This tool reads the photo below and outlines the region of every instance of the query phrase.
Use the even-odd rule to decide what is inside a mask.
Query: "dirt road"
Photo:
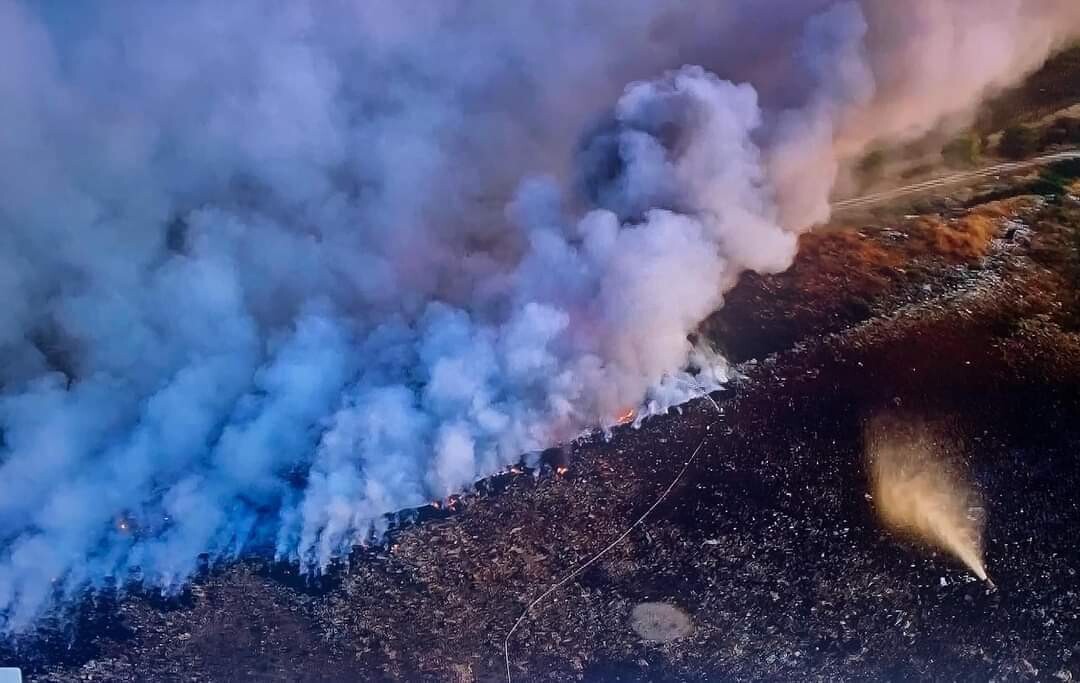
[[[1037,157],[1023,161],[1002,163],[978,169],[953,174],[901,187],[834,202],[832,206],[834,212],[870,207],[891,200],[925,191],[962,184],[983,178],[1014,173],[1063,161],[1080,159],[1080,150],[1072,150]]]

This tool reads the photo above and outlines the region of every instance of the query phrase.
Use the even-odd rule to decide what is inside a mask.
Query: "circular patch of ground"
[[[630,626],[643,641],[666,642],[686,637],[692,632],[693,628],[690,618],[684,611],[668,603],[656,602],[647,602],[636,605],[631,612]]]

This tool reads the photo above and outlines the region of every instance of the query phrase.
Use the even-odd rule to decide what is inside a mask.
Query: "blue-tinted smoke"
[[[22,630],[57,601],[110,578],[175,588],[195,571],[200,553],[222,559],[261,543],[313,570],[384,529],[386,514],[458,492],[522,456],[611,422],[629,407],[660,411],[724,380],[723,363],[686,340],[745,269],[775,273],[791,263],[798,233],[827,216],[829,192],[844,156],[874,138],[917,134],[1036,65],[1077,23],[1072,5],[1011,0],[900,3],[761,0],[693,4],[651,0],[600,1],[286,2],[36,3],[0,0],[0,447],[0,624]],[[978,11],[1008,17],[1010,34],[981,70],[963,72],[965,88],[908,55],[914,43],[967,60],[999,39],[998,23],[973,20],[965,40],[951,43],[938,34]]]

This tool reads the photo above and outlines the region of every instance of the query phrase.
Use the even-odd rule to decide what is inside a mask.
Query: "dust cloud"
[[[866,428],[865,440],[874,506],[881,523],[892,531],[952,555],[966,565],[976,577],[991,584],[984,565],[982,539],[984,518],[981,497],[968,481],[959,460],[959,448],[941,427],[923,420],[892,415],[880,415],[870,420]]]

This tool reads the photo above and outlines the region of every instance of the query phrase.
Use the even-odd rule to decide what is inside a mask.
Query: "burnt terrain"
[[[297,575],[295,568],[255,557],[210,569],[178,597],[134,594],[91,596],[36,634],[2,645],[0,662],[22,665],[31,680],[346,680],[505,681],[503,639],[528,603],[624,532],[674,479],[697,446],[700,453],[661,504],[617,546],[538,606],[510,639],[510,670],[517,681],[912,680],[1069,680],[1080,675],[1080,523],[1080,301],[1080,191],[1073,168],[1061,167],[903,206],[891,206],[804,237],[798,263],[782,276],[746,276],[702,332],[739,363],[740,378],[726,390],[677,411],[573,443],[561,474],[550,465],[493,478],[446,509],[417,511],[417,522],[395,530],[386,544],[362,550],[315,582]],[[883,411],[924,416],[948,424],[986,506],[986,565],[999,590],[991,591],[953,561],[884,532],[874,520],[864,466],[862,431],[867,420]],[[668,602],[689,617],[692,630],[669,642],[645,642],[630,628],[631,611],[642,602]]]
[[[92,594],[27,636],[0,642],[0,665],[21,665],[29,680],[231,680],[505,681],[504,639],[526,606],[624,533],[677,478],[668,496],[623,541],[531,610],[508,643],[514,681],[927,680],[1072,680],[1080,675],[1080,516],[1080,193],[1078,164],[1067,164],[837,215],[832,224],[803,237],[795,265],[777,276],[746,275],[700,332],[738,367],[740,375],[726,390],[640,424],[586,437],[528,467],[492,478],[448,506],[419,510],[381,545],[362,549],[317,580],[299,576],[295,567],[255,556],[208,569],[177,597],[133,590]],[[882,530],[874,517],[864,457],[863,426],[882,412],[945,424],[986,506],[985,561],[997,591],[976,580],[956,562]],[[974,128],[983,137],[1014,123],[1031,125],[1078,101],[1080,48],[1074,48],[988,106]],[[647,602],[670,604],[689,620],[669,642],[643,641],[633,627],[635,607]],[[1050,122],[1039,144],[1061,144]]]

